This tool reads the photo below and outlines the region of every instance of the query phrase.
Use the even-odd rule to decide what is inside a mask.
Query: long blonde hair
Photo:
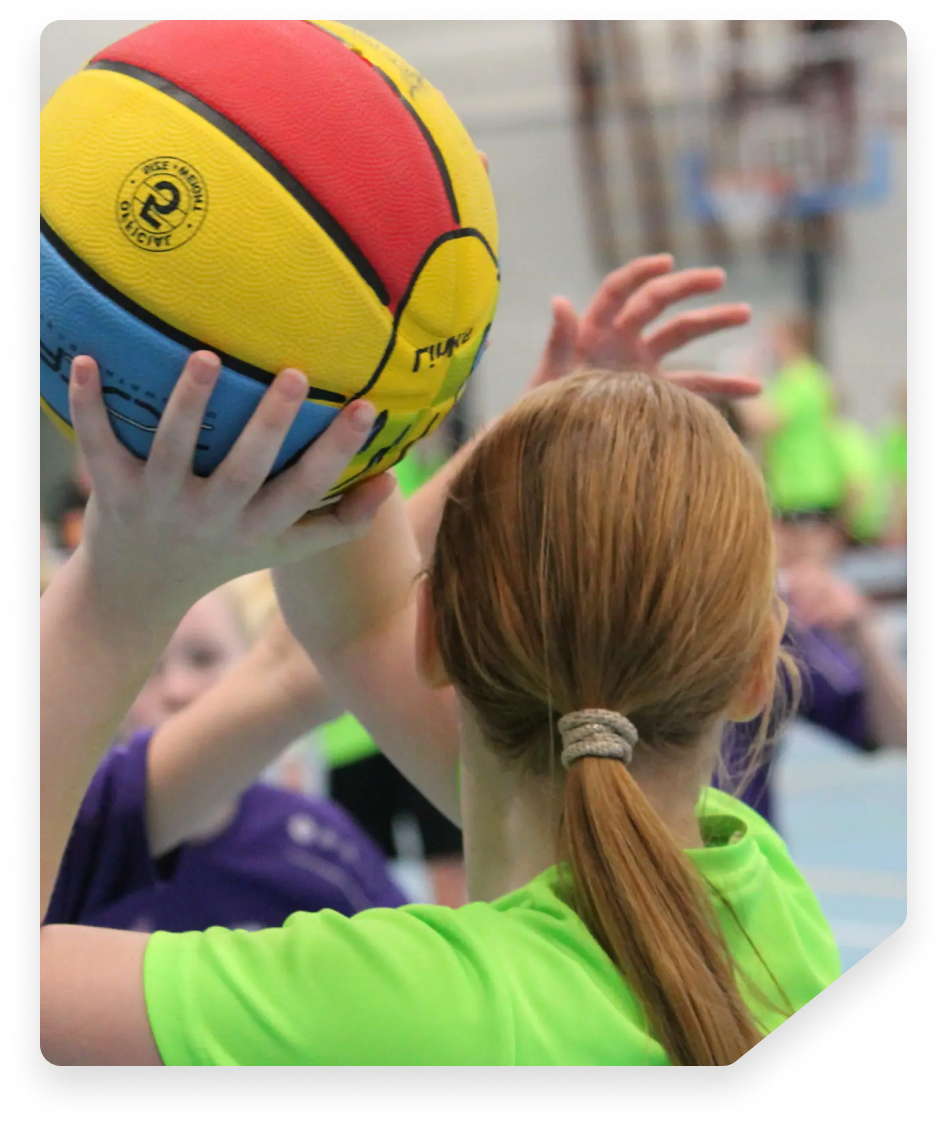
[[[663,757],[671,770],[726,711],[771,641],[775,622],[775,564],[770,512],[759,473],[719,413],[706,402],[662,380],[636,374],[587,372],[541,388],[521,401],[487,434],[457,477],[444,510],[430,575],[437,636],[447,672],[494,749],[534,773],[560,772],[557,718],[577,710],[602,707],[630,717],[640,734],[637,752]],[[583,758],[562,777],[561,837],[566,889],[584,922],[623,973],[674,1064],[727,1064],[762,1037],[740,993],[709,890],[624,765],[611,759]]]

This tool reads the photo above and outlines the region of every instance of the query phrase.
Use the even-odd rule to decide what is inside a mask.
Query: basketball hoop
[[[708,176],[705,188],[706,199],[717,221],[724,226],[732,237],[741,242],[755,243],[762,237],[772,220],[783,210],[783,206],[792,189],[792,180],[788,175],[774,170],[726,170]]]

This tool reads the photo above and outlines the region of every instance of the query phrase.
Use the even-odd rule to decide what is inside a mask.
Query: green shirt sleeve
[[[254,932],[215,928],[202,933],[154,933],[148,943],[144,967],[145,1000],[156,1043],[165,1065],[495,1065],[512,1054],[510,1022],[505,1016],[504,989],[498,987],[484,955],[455,922],[457,911],[423,905],[395,910],[373,909],[348,919],[332,911],[293,914],[281,928]]]

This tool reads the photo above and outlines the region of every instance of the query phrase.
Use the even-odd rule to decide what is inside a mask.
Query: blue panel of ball
[[[45,238],[41,239],[41,393],[48,406],[66,421],[70,421],[68,401],[69,365],[74,354],[88,354],[98,362],[102,375],[103,393],[113,426],[121,441],[139,457],[146,458],[158,421],[191,350],[147,324],[99,292],[66,261]],[[195,455],[195,472],[207,476],[221,461],[246,424],[267,387],[259,382],[224,366],[209,403]],[[279,471],[328,426],[339,410],[335,407],[307,400],[290,430],[273,470]]]

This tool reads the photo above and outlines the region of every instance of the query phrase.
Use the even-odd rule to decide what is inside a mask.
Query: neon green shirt
[[[764,399],[775,408],[781,421],[779,428],[762,442],[763,465],[774,508],[784,511],[807,511],[836,508],[841,505],[844,495],[844,475],[833,436],[834,407],[832,390],[825,369],[813,359],[798,359],[781,370],[764,392]]]
[[[839,419],[834,426],[834,433],[848,491],[849,507],[848,513],[851,533],[858,540],[869,542],[882,536],[887,524],[890,500],[890,491],[883,453],[877,440],[862,426],[853,420]]]
[[[329,768],[337,768],[380,753],[371,737],[353,715],[347,713],[317,729],[316,733]],[[425,462],[410,452],[407,457],[396,465],[394,471],[400,490],[405,497],[412,495],[438,471],[442,464]]]
[[[558,893],[555,868],[493,903],[474,903],[456,910],[431,904],[368,910],[349,919],[331,911],[295,914],[279,929],[250,932],[215,928],[203,933],[156,933],[149,939],[144,962],[145,1001],[155,1042],[165,1065],[668,1065],[666,1053],[646,1030],[642,1009],[609,958]],[[816,898],[769,824],[738,800],[713,789],[704,792],[701,823],[708,846],[686,852],[701,874],[725,897],[742,927],[722,905],[718,917],[740,974],[782,1005],[760,956],[796,1011],[840,975],[839,952]],[[786,1018],[746,990],[746,1001],[766,1034]]]

